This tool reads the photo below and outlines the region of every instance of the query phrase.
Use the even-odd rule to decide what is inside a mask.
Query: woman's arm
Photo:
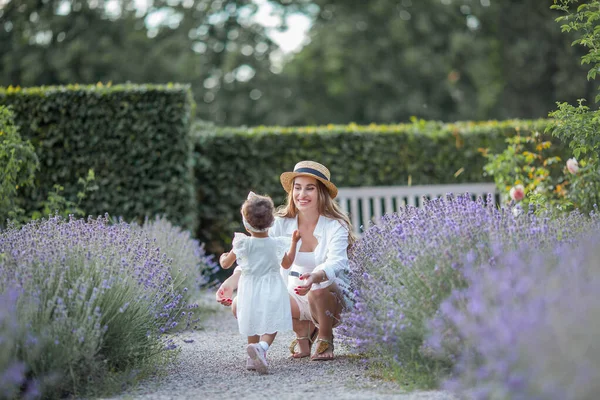
[[[349,235],[347,229],[340,223],[336,221],[336,226],[325,244],[327,248],[327,253],[325,262],[316,266],[313,272],[315,275],[314,283],[319,283],[325,280],[331,280],[342,273],[342,271],[348,271],[348,254],[347,256],[348,240]]]
[[[328,238],[328,242],[324,244],[327,249],[326,261],[316,266],[313,272],[302,274],[299,279],[305,282],[294,289],[298,295],[306,295],[314,284],[319,284],[329,280],[333,280],[337,276],[348,269],[348,258],[347,254],[348,240],[348,230],[339,224]]]
[[[216,293],[216,301],[225,306],[229,306],[232,304],[233,292],[237,289],[239,281],[241,274],[241,270],[237,268],[234,269],[234,273],[221,284]]]

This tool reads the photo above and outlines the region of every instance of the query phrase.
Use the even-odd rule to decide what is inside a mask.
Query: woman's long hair
[[[348,248],[350,248],[357,238],[353,231],[351,222],[349,218],[335,201],[331,197],[325,185],[315,178],[317,182],[318,194],[318,208],[319,214],[332,219],[339,220],[348,231]],[[275,215],[284,218],[294,218],[298,215],[298,210],[295,205],[293,198],[293,186],[287,196],[286,204],[277,208]]]

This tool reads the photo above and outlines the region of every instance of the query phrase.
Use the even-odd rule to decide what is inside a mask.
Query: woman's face
[[[293,194],[293,200],[296,208],[300,211],[318,210],[318,196],[317,179],[305,176],[299,176],[294,179]]]

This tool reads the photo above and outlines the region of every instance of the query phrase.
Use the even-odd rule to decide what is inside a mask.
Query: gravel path
[[[290,360],[287,346],[294,337],[293,332],[280,333],[268,353],[269,375],[262,375],[245,369],[245,339],[238,333],[236,320],[232,316],[229,309],[214,303],[214,293],[205,293],[200,303],[214,310],[205,320],[203,329],[185,336],[185,340],[194,339],[192,343],[178,342],[183,348],[177,362],[169,368],[168,374],[143,383],[136,388],[113,399],[142,399],[147,400],[180,399],[226,399],[239,398],[251,400],[258,399],[296,399],[300,400],[323,399],[357,399],[446,400],[454,399],[449,394],[436,391],[407,393],[397,384],[372,377],[361,362],[354,357],[336,341],[336,359],[331,362],[315,362],[308,359]]]

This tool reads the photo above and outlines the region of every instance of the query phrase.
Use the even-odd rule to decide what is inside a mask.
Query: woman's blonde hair
[[[318,195],[318,210],[320,215],[340,221],[344,227],[348,230],[348,237],[349,249],[357,239],[357,238],[353,231],[351,222],[349,218],[335,201],[332,199],[326,186],[318,180],[314,179],[317,183]],[[278,207],[275,213],[276,216],[284,218],[296,218],[298,211],[293,199],[293,186],[287,196],[286,204]]]

